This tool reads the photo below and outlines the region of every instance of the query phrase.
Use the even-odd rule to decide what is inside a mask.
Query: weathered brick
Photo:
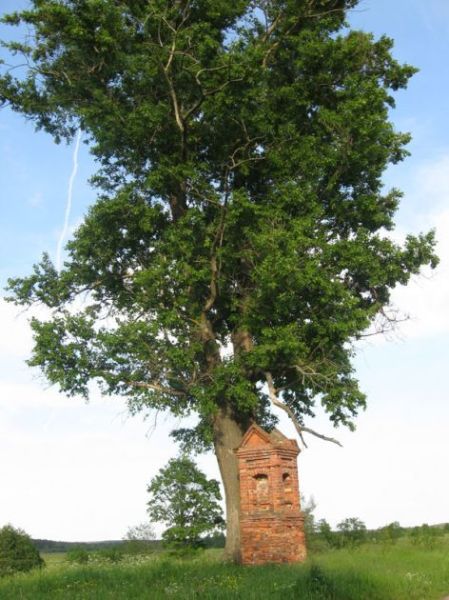
[[[268,433],[256,425],[252,425],[245,435],[240,446],[236,451],[239,462],[241,523],[241,555],[243,564],[261,564],[271,562],[297,562],[305,560],[306,550],[304,531],[304,517],[301,511],[298,482],[297,459],[299,448],[296,441],[288,439],[276,429]]]

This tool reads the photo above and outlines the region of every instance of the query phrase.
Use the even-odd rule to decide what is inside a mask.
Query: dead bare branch
[[[278,391],[274,385],[273,378],[270,372],[266,372],[265,376],[267,383],[270,399],[273,404],[285,412],[286,412],[292,421],[299,436],[305,448],[307,448],[303,435],[303,433],[308,433],[325,441],[334,443],[341,447],[343,446],[338,440],[321,434],[311,429],[300,424],[293,411],[289,406],[280,400],[277,395]]]

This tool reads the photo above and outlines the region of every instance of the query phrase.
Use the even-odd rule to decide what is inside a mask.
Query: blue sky
[[[334,524],[347,516],[359,516],[372,528],[397,519],[405,525],[449,521],[447,502],[449,486],[444,475],[449,451],[448,421],[449,417],[445,377],[448,360],[449,244],[449,3],[445,0],[364,0],[351,15],[351,25],[380,35],[387,34],[395,39],[395,56],[420,68],[407,90],[397,95],[397,109],[391,113],[397,129],[412,132],[411,157],[385,174],[385,185],[398,187],[406,193],[397,217],[397,236],[436,227],[442,263],[435,274],[425,274],[394,294],[394,304],[412,317],[388,340],[372,339],[359,347],[356,363],[362,387],[368,394],[368,410],[359,418],[357,432],[336,431],[344,446],[344,450],[313,440],[300,457],[301,487],[306,496],[314,495],[318,505],[317,514]],[[72,540],[120,538],[129,526],[145,520],[146,484],[177,450],[166,437],[173,421],[160,417],[156,429],[151,419],[128,418],[122,400],[95,397],[87,407],[80,398],[66,399],[23,365],[32,345],[26,316],[0,300],[0,482],[0,525],[6,521],[25,528],[32,536]],[[8,277],[27,274],[44,250],[54,257],[63,224],[68,182],[72,167],[73,146],[55,145],[48,135],[35,132],[32,124],[6,110],[0,110],[0,285],[3,289]],[[86,182],[95,169],[86,147],[82,146],[70,220],[72,229],[79,222],[96,195]],[[218,477],[214,457],[202,457],[199,462],[211,474]],[[5,0],[0,8],[6,12],[26,5],[26,1]],[[325,432],[331,428],[320,415],[315,426]],[[284,420],[281,427],[293,437],[294,429]]]

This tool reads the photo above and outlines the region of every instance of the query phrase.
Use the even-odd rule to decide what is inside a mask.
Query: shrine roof
[[[275,428],[269,433],[256,424],[252,424],[246,432],[238,449],[266,446],[280,447],[292,447],[296,449],[298,448],[296,440],[287,438],[282,432]]]

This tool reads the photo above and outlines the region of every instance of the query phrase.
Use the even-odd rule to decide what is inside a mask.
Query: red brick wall
[[[265,432],[256,426],[251,426],[244,438],[242,444],[237,451],[239,462],[241,513],[241,555],[243,564],[261,564],[269,562],[296,562],[304,560],[306,556],[306,550],[304,532],[304,519],[300,509],[300,499],[298,483],[297,456],[299,449],[295,441],[289,440],[277,432],[276,437]]]

